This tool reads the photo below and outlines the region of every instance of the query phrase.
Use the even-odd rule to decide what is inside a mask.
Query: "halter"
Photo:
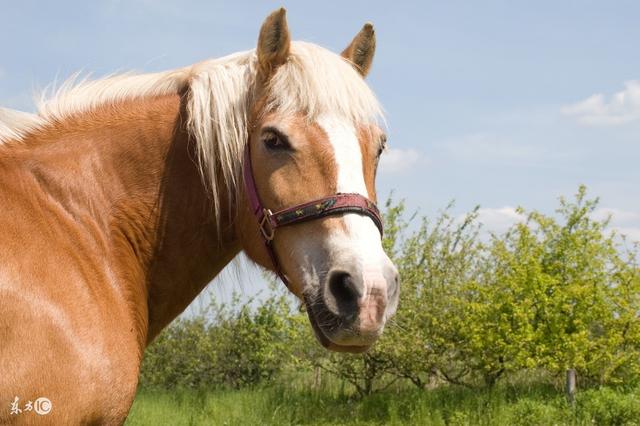
[[[282,269],[273,245],[274,234],[277,228],[334,215],[349,213],[356,213],[371,218],[382,236],[383,233],[383,222],[378,209],[374,202],[357,193],[339,193],[300,204],[274,212],[262,205],[257,190],[253,173],[250,150],[251,145],[247,144],[244,155],[243,170],[245,189],[251,209],[257,220],[264,245],[274,267],[276,273],[288,288],[291,284]]]

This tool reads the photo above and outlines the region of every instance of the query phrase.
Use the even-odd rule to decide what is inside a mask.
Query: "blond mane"
[[[99,107],[116,104],[127,100],[179,93],[187,89],[188,130],[196,141],[201,174],[210,188],[216,216],[220,214],[221,196],[215,177],[222,176],[230,196],[234,197],[241,182],[241,159],[249,130],[248,123],[250,109],[256,95],[256,55],[253,50],[199,63],[184,68],[152,74],[122,74],[95,80],[72,78],[55,91],[46,91],[38,102],[38,111],[36,115],[17,116],[0,109],[0,140],[20,140],[29,133],[56,121],[62,121],[74,115]],[[342,57],[312,43],[292,42],[290,59],[277,69],[269,84],[265,109],[285,115],[302,112],[311,120],[324,113],[336,114],[357,123],[378,122],[382,117],[382,110],[375,96],[355,69]]]
[[[19,140],[29,133],[33,132],[43,124],[43,120],[38,115],[5,108],[0,108],[0,144],[10,140]]]

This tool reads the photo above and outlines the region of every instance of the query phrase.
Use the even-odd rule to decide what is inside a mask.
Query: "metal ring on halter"
[[[270,218],[273,214],[271,210],[263,207],[263,217],[259,224],[260,230],[262,234],[266,241],[272,241],[274,237],[275,230],[271,223]],[[267,223],[268,225],[268,230],[267,227]]]

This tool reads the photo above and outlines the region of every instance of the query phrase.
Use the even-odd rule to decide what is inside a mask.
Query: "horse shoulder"
[[[86,233],[57,210],[55,202],[46,198],[22,176],[0,169],[0,230],[0,309],[0,362],[3,372],[0,382],[0,404],[5,408],[17,397],[24,402],[42,397],[49,398],[53,407],[47,419],[56,424],[92,423],[117,424],[123,421],[135,395],[140,361],[140,346],[129,311],[115,282],[116,276],[110,269],[108,260],[98,255],[91,238],[80,236]],[[0,410],[0,424],[13,420],[7,410]],[[20,418],[28,422],[28,415]]]

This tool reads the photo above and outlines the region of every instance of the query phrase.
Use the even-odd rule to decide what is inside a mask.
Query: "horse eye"
[[[291,148],[285,136],[277,132],[269,130],[264,133],[262,137],[262,140],[266,147],[271,150],[282,150]]]

